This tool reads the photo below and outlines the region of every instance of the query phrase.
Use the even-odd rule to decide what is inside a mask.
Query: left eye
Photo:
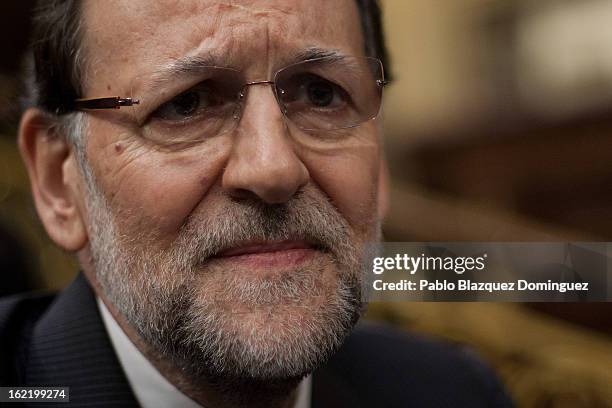
[[[174,114],[182,116],[188,116],[192,115],[196,112],[200,105],[201,96],[196,92],[191,91],[180,95],[167,104],[166,109],[171,110]]]
[[[295,77],[291,80],[284,83],[282,89],[283,101],[288,105],[292,105],[294,109],[298,107],[302,108],[323,109],[338,109],[350,102],[350,98],[347,92],[341,87],[333,82],[319,76],[311,74],[307,74]]]
[[[201,84],[175,97],[158,107],[152,114],[152,118],[160,119],[166,121],[184,121],[205,113],[206,110],[212,109],[224,104],[223,98],[219,97],[212,87],[206,84]]]
[[[327,81],[321,80],[312,81],[305,85],[309,102],[318,107],[326,107],[330,105],[334,100],[334,96],[336,95],[333,85]]]

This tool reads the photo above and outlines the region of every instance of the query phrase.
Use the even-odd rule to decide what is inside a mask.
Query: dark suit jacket
[[[511,405],[492,372],[470,353],[454,346],[423,340],[389,328],[362,325],[355,330],[338,353],[323,367],[313,374],[312,407],[507,407]],[[80,274],[72,284],[57,296],[16,296],[0,301],[0,386],[70,386],[70,407],[135,407],[137,403],[112,347],[99,314],[94,295],[85,278]],[[37,408],[42,403],[31,403]],[[62,405],[55,403],[50,405],[57,407]]]

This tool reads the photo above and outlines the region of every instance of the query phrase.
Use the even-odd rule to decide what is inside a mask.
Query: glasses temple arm
[[[127,98],[122,98],[118,96],[116,97],[110,97],[87,99],[78,99],[74,101],[74,108],[77,110],[106,109],[118,109],[125,106],[132,106],[141,102],[137,99]]]

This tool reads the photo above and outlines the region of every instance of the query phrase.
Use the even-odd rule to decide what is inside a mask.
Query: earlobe
[[[72,148],[63,136],[59,132],[59,128],[48,115],[38,109],[29,109],[24,114],[20,124],[18,140],[20,151],[29,175],[34,200],[38,214],[47,232],[53,241],[61,247],[68,251],[77,251],[83,248],[87,242],[87,234],[82,211],[83,206],[80,191],[80,179]]]

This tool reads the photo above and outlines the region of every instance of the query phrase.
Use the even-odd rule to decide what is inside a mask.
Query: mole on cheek
[[[109,85],[111,84],[107,85],[107,90],[110,91],[111,89],[111,85]]]
[[[114,147],[116,152],[119,154],[122,153],[123,149],[123,145],[120,143],[115,143]]]

